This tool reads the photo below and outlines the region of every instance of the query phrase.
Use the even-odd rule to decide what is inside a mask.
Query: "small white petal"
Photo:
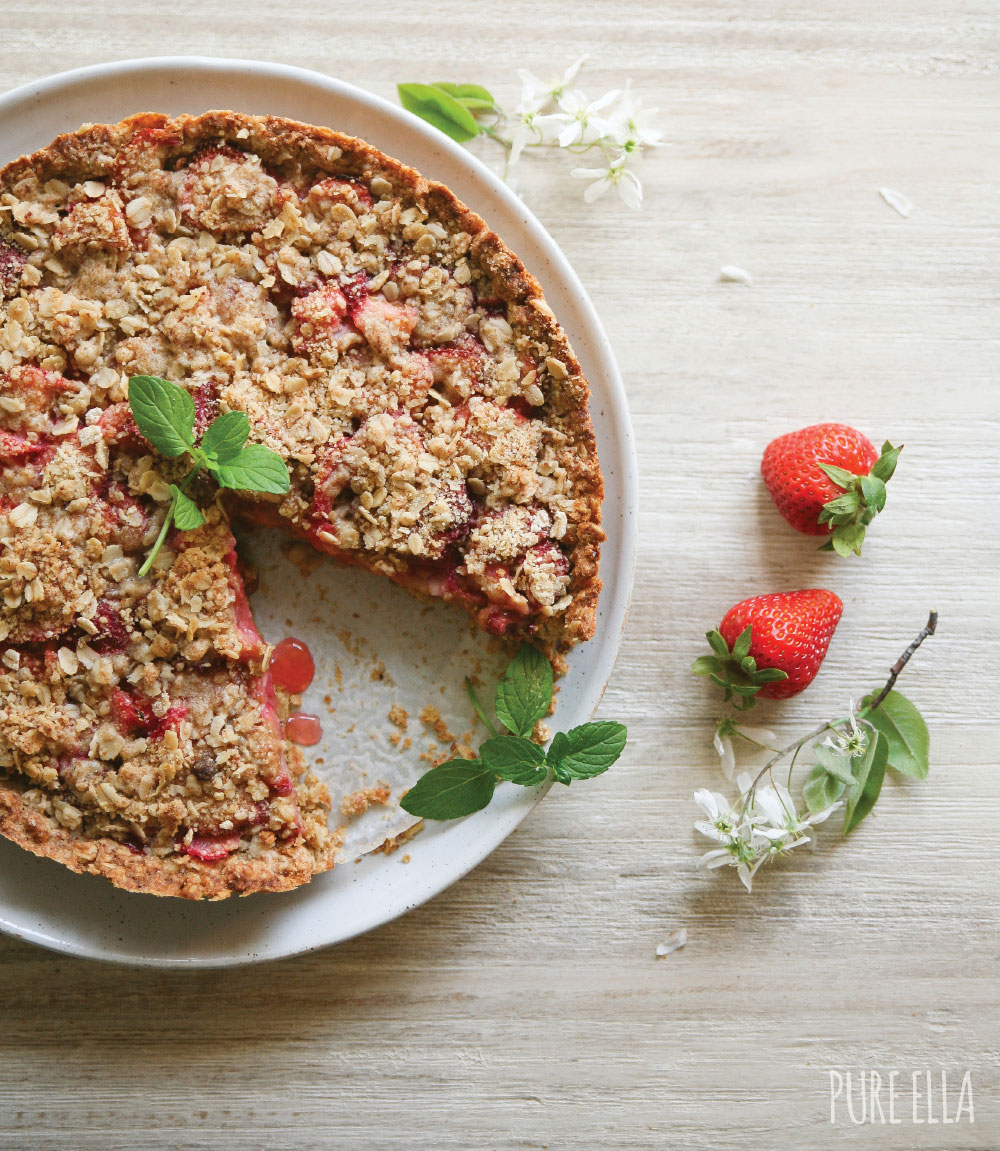
[[[719,280],[723,282],[737,282],[749,286],[753,286],[753,279],[749,272],[735,265],[725,265],[720,268],[719,276]]]
[[[618,183],[619,194],[625,205],[634,210],[640,210],[642,206],[642,187],[638,178],[631,171],[624,171]]]
[[[687,933],[685,928],[681,928],[670,932],[664,942],[657,945],[655,953],[657,957],[663,957],[672,953],[684,947],[687,940]]]
[[[584,193],[584,199],[586,203],[591,203],[606,193],[611,186],[611,181],[605,177],[587,188]]]
[[[752,892],[752,883],[753,873],[744,863],[740,863],[737,868],[738,875],[741,881],[748,892]]]
[[[730,862],[731,858],[730,852],[726,849],[713,849],[701,856],[699,863],[703,867],[707,869],[714,869],[725,865]]]
[[[913,208],[912,202],[906,197],[900,193],[889,188],[880,188],[879,193],[883,200],[900,215],[905,218],[909,218]]]

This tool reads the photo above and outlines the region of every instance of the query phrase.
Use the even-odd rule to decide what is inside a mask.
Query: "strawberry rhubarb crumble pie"
[[[197,117],[136,116],[117,125],[85,127],[0,172],[0,833],[32,851],[132,890],[199,898],[294,887],[332,865],[340,834],[328,828],[329,795],[283,738],[266,645],[251,620],[229,517],[282,527],[337,559],[462,606],[487,633],[538,643],[554,661],[594,632],[602,485],[581,370],[532,276],[483,222],[447,191],[359,140],[283,119],[214,112]],[[161,526],[184,461],[164,459],[139,435],[126,399],[134,375],[166,376],[191,392],[200,433],[221,411],[245,411],[255,439],[284,457],[291,477],[288,495],[200,493],[207,522],[197,530],[171,532],[147,575],[137,574]]]

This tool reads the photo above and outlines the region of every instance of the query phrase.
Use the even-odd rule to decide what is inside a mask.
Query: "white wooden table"
[[[44,1149],[335,1147],[339,1149],[590,1148],[1000,1148],[997,646],[1000,214],[999,11],[981,0],[723,4],[709,1],[476,5],[443,1],[388,7],[236,0],[33,5],[3,0],[0,90],[69,66],[155,54],[193,52],[300,63],[392,96],[396,80],[475,79],[512,102],[519,65],[545,72],[589,51],[594,92],[629,77],[661,112],[668,144],[646,164],[647,210],[586,207],[549,161],[524,165],[524,196],[566,251],[601,310],[627,382],[639,444],[643,523],[632,617],[602,714],[627,721],[632,739],[623,762],[599,781],[551,796],[483,866],[430,904],[365,938],[298,960],[231,972],[157,973],[82,963],[0,938],[0,1147]],[[819,679],[804,697],[762,714],[789,736],[844,708],[849,694],[876,683],[935,606],[940,632],[920,653],[902,685],[928,716],[934,745],[927,783],[889,783],[875,815],[845,844],[831,828],[818,849],[763,873],[751,898],[731,874],[698,872],[692,790],[722,784],[709,738],[717,703],[686,668],[725,609],[748,593],[817,584],[839,591],[847,610]],[[832,417],[907,446],[862,561],[837,562],[777,519],[756,475],[761,448],[777,433]],[[852,1126],[842,1102],[830,1124],[830,1070],[898,1072],[897,1125]],[[953,1115],[962,1074],[971,1071],[976,1123],[913,1123],[911,1072],[933,1071],[937,1119],[943,1067]],[[878,198],[882,185],[901,190],[915,205],[905,220]],[[655,945],[683,925],[688,946],[658,961]],[[721,264],[749,269],[754,287],[717,281]]]

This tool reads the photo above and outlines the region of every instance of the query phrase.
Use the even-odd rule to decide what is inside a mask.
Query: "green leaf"
[[[691,672],[696,675],[701,676],[719,675],[722,670],[722,665],[719,659],[714,656],[705,655],[697,658],[691,666]]]
[[[886,485],[878,476],[868,475],[860,478],[859,482],[863,498],[868,507],[876,514],[884,508],[886,500]]]
[[[433,86],[446,92],[471,111],[493,111],[496,107],[496,101],[490,92],[482,86],[471,84],[458,84],[438,81]]]
[[[888,440],[882,445],[882,454],[871,469],[870,475],[878,478],[887,483],[894,473],[902,447],[894,448]]]
[[[860,496],[858,492],[851,490],[823,505],[819,518],[819,522],[826,522],[840,516],[853,516],[857,511],[860,505]]]
[[[557,733],[553,739],[547,755],[548,762],[557,780],[567,784],[573,779],[590,778],[603,773],[619,758],[626,744],[627,731],[624,725],[611,721],[597,721],[578,726],[566,733]]]
[[[915,706],[905,697],[896,691],[891,691],[878,708],[872,711],[862,711],[863,718],[880,732],[886,741],[888,752],[888,766],[904,775],[919,779],[925,779],[929,772],[929,734],[925,721]]]
[[[852,759],[853,785],[848,789],[847,807],[845,816],[844,835],[849,834],[869,813],[875,805],[881,790],[887,764],[888,745],[885,738],[880,731],[871,731],[866,754]]]
[[[410,814],[436,820],[455,819],[482,809],[490,803],[495,787],[495,775],[478,760],[457,759],[442,764],[428,771],[400,800],[400,806]]]
[[[209,458],[208,466],[212,469],[212,464],[220,464],[227,463],[239,456],[248,437],[250,428],[249,420],[245,413],[240,411],[231,411],[221,415],[212,422],[204,433],[200,446]]]
[[[220,486],[237,490],[284,494],[288,492],[290,484],[287,466],[281,456],[261,444],[250,444],[232,459],[212,469]]]
[[[553,674],[551,665],[548,660],[539,650],[528,644],[523,644],[506,670],[497,688],[494,711],[502,724],[516,735],[530,736],[536,722],[548,714],[553,696]]]
[[[756,684],[761,685],[769,683],[782,681],[788,678],[788,673],[780,669],[772,668],[760,668],[754,674],[754,680]]]
[[[149,443],[167,458],[175,458],[182,455],[194,446],[193,432],[196,409],[190,394],[182,387],[159,377],[140,375],[129,378],[128,396],[131,412],[140,431]]]
[[[434,126],[457,142],[462,143],[475,138],[480,132],[480,127],[469,110],[447,91],[435,85],[409,83],[396,85],[401,104],[407,110]]]
[[[495,736],[497,733],[494,726],[488,717],[470,680],[467,676],[464,682],[466,691],[476,714],[490,733]]]
[[[733,645],[732,652],[733,657],[738,661],[745,659],[748,655],[752,638],[752,625],[748,625],[738,637]]]
[[[846,784],[835,778],[817,764],[812,769],[802,789],[803,797],[810,813],[816,813],[828,807],[838,800],[844,792]]]
[[[851,760],[843,755],[838,754],[834,749],[817,742],[813,747],[815,765],[832,777],[845,785],[853,784],[854,776],[852,770]]]
[[[848,524],[836,528],[832,537],[834,549],[838,554],[845,557],[852,554],[860,555],[863,541],[865,536],[865,527],[861,524]]]
[[[177,485],[171,484],[170,489],[173,500],[173,517],[176,527],[181,530],[193,530],[205,524],[205,518],[197,504],[186,495]]]
[[[712,649],[716,655],[723,659],[729,658],[730,650],[728,645],[720,632],[714,630],[706,633],[706,637]]]
[[[547,776],[545,751],[528,739],[518,736],[498,736],[482,742],[479,751],[481,762],[501,778],[526,787],[541,783]]]
[[[855,478],[854,474],[844,469],[834,465],[819,464],[820,469],[828,476],[835,485],[845,490],[849,488],[853,482]]]

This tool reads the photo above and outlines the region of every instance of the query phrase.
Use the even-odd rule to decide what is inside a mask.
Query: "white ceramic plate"
[[[636,461],[624,390],[601,323],[574,271],[536,219],[491,171],[460,147],[395,106],[350,85],[301,69],[251,61],[165,57],[84,68],[20,87],[0,99],[0,164],[37,148],[86,122],[114,122],[136,112],[196,113],[215,108],[281,115],[355,134],[451,188],[500,234],[541,282],[547,298],[569,336],[592,387],[592,414],[606,486],[604,522],[608,537],[601,558],[602,593],[595,639],[574,651],[558,699],[555,721],[563,729],[586,721],[596,709],[614,663],[627,610],[633,575],[637,505]],[[484,859],[526,816],[542,794],[502,784],[488,808],[462,821],[427,826],[405,849],[411,860],[401,866],[400,855],[370,855],[359,863],[342,865],[295,892],[202,904],[123,893],[96,877],[80,876],[0,840],[0,930],[59,951],[127,963],[176,967],[222,966],[278,958],[342,941],[386,922],[434,896]],[[337,595],[374,598],[385,621],[377,638],[379,655],[405,661],[425,607],[379,581],[358,582],[358,573],[323,571]],[[444,606],[442,620],[454,619],[456,645],[462,636],[461,619]],[[399,627],[400,613],[412,615],[415,628]],[[411,676],[428,675],[425,664]]]

